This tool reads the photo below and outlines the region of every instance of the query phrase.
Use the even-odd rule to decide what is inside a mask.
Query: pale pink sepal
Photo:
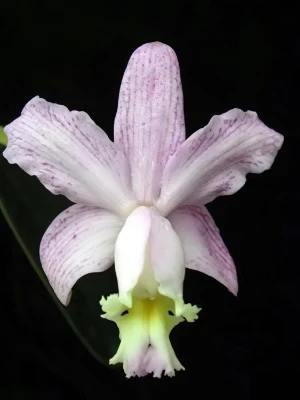
[[[36,96],[25,106],[20,117],[15,120],[4,128],[8,138],[8,145],[3,154],[10,163],[16,163],[30,175],[36,175],[46,188],[55,194],[63,194],[73,202],[101,207],[123,215],[132,209],[133,202],[130,187],[130,176],[128,163],[122,152],[117,150],[114,144],[109,139],[102,129],[97,126],[85,112],[70,111],[64,106],[48,102]]]
[[[170,214],[168,218],[181,241],[184,250],[186,266],[188,268],[202,272],[214,278],[227,287],[235,296],[238,291],[238,285],[235,265],[220,235],[219,230],[205,206],[182,206]]]
[[[175,52],[168,46],[160,42],[146,43],[137,49],[131,56],[121,84],[117,114],[115,120],[115,141],[119,148],[123,148],[130,162],[133,189],[139,202],[150,205],[159,195],[161,177],[163,169],[168,159],[178,148],[185,138],[185,129],[183,105],[183,98],[179,66]]]
[[[206,204],[218,196],[232,194],[239,190],[245,183],[247,173],[261,173],[270,168],[283,142],[283,136],[269,128],[260,121],[255,112],[250,111],[244,112],[238,109],[233,109],[224,114],[212,118],[207,126],[194,133],[179,149],[170,159],[164,171],[161,195],[156,205],[157,208],[162,215],[167,215],[178,206],[185,204]]]
[[[71,297],[71,289],[78,279],[89,273],[103,271],[112,265],[114,260],[114,250],[116,239],[123,225],[122,221],[115,215],[108,211],[98,208],[87,206],[77,205],[73,205],[59,215],[49,226],[42,239],[40,247],[40,256],[43,269],[53,289],[57,296],[64,305],[68,305]]]

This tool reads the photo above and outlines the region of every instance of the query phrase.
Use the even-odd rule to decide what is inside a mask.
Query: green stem
[[[8,213],[6,209],[2,200],[0,198],[0,209],[6,221],[13,233],[16,239],[21,247],[34,270],[40,279],[50,295],[54,301],[58,308],[65,318],[74,332],[82,343],[94,358],[99,362],[105,365],[107,365],[106,363],[92,347],[84,337],[73,322],[71,317],[66,313],[64,308],[56,296],[49,284],[44,274],[41,269],[37,264],[23,242]]]
[[[7,145],[7,137],[2,126],[0,126],[0,145],[5,146]]]

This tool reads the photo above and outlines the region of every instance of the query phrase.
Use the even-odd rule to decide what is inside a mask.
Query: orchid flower
[[[185,128],[182,90],[178,60],[173,50],[165,44],[154,42],[139,47],[131,56],[122,81],[114,129],[114,144],[85,112],[71,111],[61,105],[50,103],[38,97],[33,98],[23,109],[21,116],[4,128],[9,141],[4,155],[10,163],[16,163],[30,175],[35,175],[52,194],[62,194],[75,203],[56,218],[45,232],[40,245],[40,255],[42,266],[55,293],[66,307],[70,301],[73,285],[85,274],[104,271],[114,263],[118,284],[118,293],[101,299],[102,317],[115,322],[120,330],[120,345],[114,357],[110,360],[111,364],[122,363],[127,377],[151,374],[159,378],[163,372],[172,377],[176,370],[184,369],[176,356],[169,339],[170,331],[182,321],[194,322],[200,310],[197,306],[183,303],[183,284],[186,268],[197,270],[216,279],[236,296],[238,289],[235,265],[205,204],[220,196],[234,194],[245,184],[247,173],[261,173],[270,168],[283,142],[282,136],[262,123],[255,112],[233,109],[223,114],[214,116],[207,125],[185,140]]]

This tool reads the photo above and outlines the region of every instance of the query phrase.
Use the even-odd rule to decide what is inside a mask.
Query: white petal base
[[[182,316],[174,316],[175,312],[175,306],[174,301],[167,297],[157,294],[154,300],[146,299],[142,299],[132,296],[132,307],[128,308],[120,302],[117,294],[113,294],[106,299],[103,297],[100,302],[102,309],[105,313],[102,317],[110,320],[116,323],[119,329],[121,342],[117,352],[114,357],[110,360],[110,364],[123,363],[123,367],[127,378],[136,376],[141,377],[153,373],[153,377],[161,377],[162,373],[171,377],[175,375],[175,371],[185,370],[177,358],[169,339],[169,334],[174,327],[185,319],[189,322],[193,322],[198,318],[197,313],[201,310],[196,306],[189,304],[185,304],[182,309],[183,311]]]

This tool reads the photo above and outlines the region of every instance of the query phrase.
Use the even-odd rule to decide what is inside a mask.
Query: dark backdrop
[[[175,379],[136,379],[128,381],[120,375],[99,365],[84,349],[66,323],[34,273],[2,217],[0,221],[1,237],[1,327],[4,369],[1,375],[4,398],[28,399],[59,399],[68,396],[77,399],[121,398],[154,399],[169,396],[192,396],[198,398],[254,399],[282,395],[286,399],[294,398],[297,367],[299,304],[299,173],[299,94],[300,46],[297,10],[287,2],[263,6],[252,2],[177,1],[156,3],[152,2],[96,2],[92,5],[85,2],[74,3],[54,0],[50,2],[15,0],[1,5],[0,124],[4,125],[17,117],[27,101],[36,95],[77,110],[84,110],[112,137],[119,87],[127,61],[135,48],[148,41],[161,41],[173,47],[179,58],[185,99],[186,128],[188,136],[208,122],[211,117],[235,107],[256,111],[265,123],[285,136],[285,142],[271,170],[261,175],[250,176],[245,186],[236,195],[218,199],[208,206],[237,265],[240,289],[237,300],[218,283],[196,272],[187,272],[186,289],[193,294],[202,292],[204,312],[200,325],[186,337],[187,371],[178,373]],[[56,335],[46,334],[55,326]]]

